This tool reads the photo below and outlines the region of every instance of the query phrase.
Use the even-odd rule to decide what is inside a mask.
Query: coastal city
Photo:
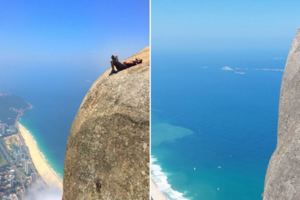
[[[18,124],[19,118],[23,115],[24,111],[30,109],[31,106],[18,97],[12,96],[5,94],[0,93],[0,98],[0,200],[22,200],[26,194],[31,185],[39,179],[39,175],[31,159],[29,152],[19,131]]]

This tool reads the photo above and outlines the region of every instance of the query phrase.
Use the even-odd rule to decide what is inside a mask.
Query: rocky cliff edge
[[[281,89],[279,114],[278,129],[277,147],[271,158],[265,180],[265,186],[263,198],[265,200],[300,200],[300,30],[299,30],[293,42],[287,61],[283,77]]]
[[[68,140],[65,162],[63,188],[63,200],[94,200],[98,199],[113,200],[144,200],[149,199],[149,49],[145,48],[140,52],[128,59],[137,57],[143,59],[143,63],[109,76],[110,68],[101,75],[99,79],[95,81],[82,103],[72,126]]]

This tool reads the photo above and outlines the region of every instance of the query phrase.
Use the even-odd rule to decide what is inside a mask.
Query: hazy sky
[[[264,0],[265,1],[253,0],[228,0],[224,1],[194,0],[152,0],[152,20],[153,24],[152,29],[152,42],[161,48],[178,49],[191,49],[201,51],[214,51],[241,50],[246,51],[250,49],[268,50],[271,49],[280,51],[284,51],[289,48],[290,42],[296,32],[297,28],[300,28],[300,1]]]
[[[46,62],[83,62],[102,63],[107,60],[110,53],[118,53],[121,57],[128,56],[146,46],[148,43],[149,11],[148,0],[46,0],[0,0],[0,66],[7,63]]]

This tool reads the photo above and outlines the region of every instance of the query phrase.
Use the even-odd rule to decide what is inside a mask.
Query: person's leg
[[[111,66],[112,70],[111,70],[110,74],[116,73],[118,71],[114,69],[116,68],[115,67],[113,61],[111,61]]]
[[[117,71],[121,71],[127,68],[127,66],[122,63],[118,61],[113,61],[113,65],[114,65]]]

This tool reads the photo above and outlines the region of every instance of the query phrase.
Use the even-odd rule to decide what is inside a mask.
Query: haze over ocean
[[[261,2],[245,1],[241,2],[234,0],[220,2],[214,1],[174,1],[168,0],[162,1],[152,0],[152,143],[152,172],[155,181],[170,199],[217,200],[252,200],[261,199],[265,175],[269,159],[276,145],[278,104],[281,79],[285,62],[291,42],[299,25],[299,14],[296,8],[300,3],[295,1],[286,2],[276,1],[267,1]]]

